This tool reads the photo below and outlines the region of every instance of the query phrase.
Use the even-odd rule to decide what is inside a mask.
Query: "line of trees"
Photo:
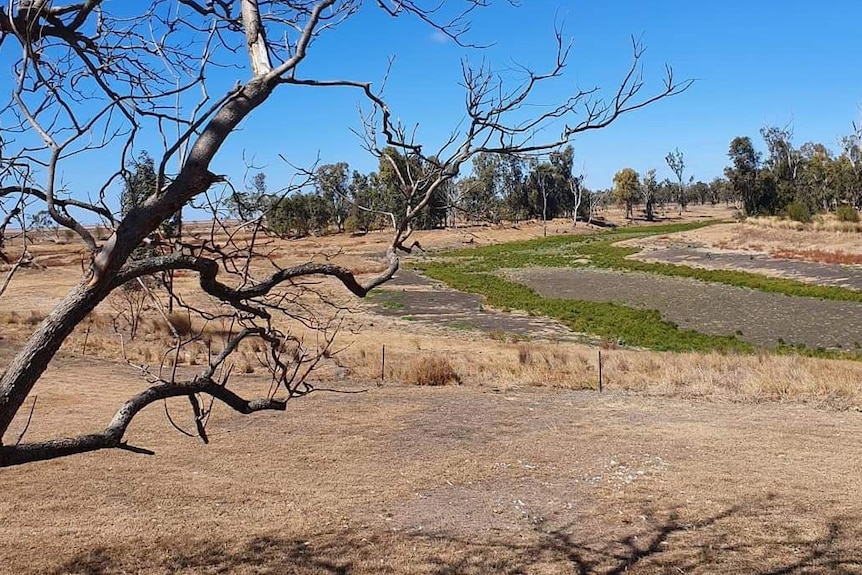
[[[681,212],[690,204],[737,204],[746,216],[777,215],[801,221],[810,221],[815,213],[835,211],[840,219],[858,221],[858,210],[862,208],[862,126],[854,126],[853,134],[840,138],[840,150],[836,153],[822,143],[808,142],[797,148],[794,144],[792,127],[765,126],[760,133],[766,148],[765,154],[758,151],[750,137],[735,137],[730,144],[728,154],[731,164],[725,170],[724,177],[717,177],[707,183],[686,175],[685,156],[677,149],[667,154],[665,161],[677,180],[656,181],[656,169],[649,169],[643,175],[628,166],[615,173],[610,197],[619,205],[625,207],[628,218],[635,218],[635,206],[642,206],[645,219],[654,220],[656,207],[664,210],[668,204],[675,203]]]
[[[584,184],[584,174],[574,171],[574,148],[570,146],[536,157],[479,153],[473,158],[471,172],[438,188],[413,225],[417,230],[455,226],[459,223],[496,223],[501,221],[546,220],[563,217],[590,222],[598,210],[613,202],[625,209],[628,218],[636,218],[636,207],[649,222],[673,203],[681,213],[689,204],[737,204],[746,215],[780,215],[807,221],[817,212],[837,211],[843,217],[853,217],[862,206],[862,127],[840,140],[841,149],[837,154],[821,143],[809,142],[795,148],[791,127],[766,126],[760,131],[767,153],[757,151],[750,137],[734,137],[727,152],[731,163],[724,175],[705,182],[688,175],[684,153],[675,148],[663,158],[675,178],[658,180],[655,167],[641,173],[627,166],[616,173],[610,190],[589,190]],[[365,231],[398,225],[396,214],[404,213],[405,190],[396,175],[401,169],[418,175],[434,169],[433,160],[408,162],[392,147],[379,158],[379,171],[366,174],[349,168],[345,162],[320,166],[312,175],[313,191],[278,197],[269,196],[259,187],[265,176],[258,173],[253,191],[246,192],[246,203],[255,206],[251,213],[266,212],[269,226],[280,233],[299,236],[330,231]]]
[[[691,176],[686,180],[686,167],[684,154],[677,148],[665,155],[665,161],[676,178],[676,182],[664,177],[660,182],[657,178],[657,169],[649,168],[643,175],[628,166],[620,170],[613,176],[613,189],[606,193],[619,205],[625,207],[627,217],[631,219],[635,217],[634,208],[642,205],[645,219],[651,221],[655,220],[657,207],[664,211],[669,204],[676,204],[680,213],[690,204],[717,204],[722,202],[729,204],[737,202],[738,198],[729,182],[722,178],[714,178],[711,182],[696,181]]]
[[[496,223],[504,220],[516,222],[533,219],[548,220],[563,217],[590,222],[599,208],[608,203],[608,192],[593,192],[584,185],[584,175],[574,172],[574,148],[568,146],[543,156],[528,157],[479,152],[473,159],[470,173],[435,189],[429,201],[412,223],[415,229],[433,229],[473,223]],[[320,165],[309,176],[310,187],[287,194],[268,194],[265,173],[255,174],[248,191],[234,193],[228,202],[233,217],[244,219],[264,214],[269,228],[284,235],[299,236],[337,231],[362,232],[398,225],[399,214],[405,213],[405,201],[409,194],[398,174],[408,171],[421,180],[423,172],[434,172],[433,159],[424,162],[411,157],[410,164],[398,150],[389,147],[379,159],[378,170],[367,174],[353,169],[345,162]]]
[[[853,134],[840,139],[840,151],[836,154],[823,143],[807,142],[798,147],[794,147],[792,127],[765,126],[760,133],[766,147],[766,154],[757,151],[750,137],[737,137],[731,142],[728,154],[732,164],[725,171],[729,184],[741,202],[745,215],[784,215],[804,221],[811,218],[813,213],[835,211],[853,214],[862,206],[862,130],[855,125]]]

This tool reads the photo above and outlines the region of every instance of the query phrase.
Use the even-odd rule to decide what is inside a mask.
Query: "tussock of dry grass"
[[[422,357],[414,361],[407,370],[406,375],[406,379],[411,383],[424,386],[441,386],[453,383],[460,383],[460,379],[457,373],[447,359],[436,355]]]
[[[34,310],[27,312],[21,312],[13,311],[0,314],[0,322],[8,326],[23,326],[32,327],[39,324],[45,317],[44,313]]]
[[[180,336],[186,336],[192,333],[192,319],[190,313],[183,311],[174,311],[167,316],[167,319],[173,329]]]

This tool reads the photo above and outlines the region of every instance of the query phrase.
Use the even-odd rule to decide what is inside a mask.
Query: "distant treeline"
[[[739,206],[745,215],[780,215],[807,222],[817,212],[835,211],[841,219],[858,220],[857,210],[862,207],[862,130],[840,140],[842,149],[837,154],[822,144],[809,142],[796,149],[790,129],[767,126],[760,131],[767,153],[758,152],[749,136],[733,138],[728,151],[730,162],[723,175],[705,183],[687,175],[684,154],[676,149],[663,158],[676,178],[657,180],[655,168],[641,174],[629,167],[615,173],[612,189],[590,190],[583,185],[584,176],[574,171],[574,152],[571,146],[538,159],[482,153],[474,158],[471,172],[436,189],[430,201],[413,224],[418,229],[442,228],[460,224],[561,218],[590,222],[601,208],[614,203],[625,207],[628,216],[654,219],[657,210],[673,204],[681,211],[691,204],[731,204]],[[352,169],[344,162],[321,165],[310,174],[308,185],[289,193],[269,193],[265,173],[258,172],[244,191],[233,192],[227,203],[231,216],[244,220],[262,216],[272,230],[285,235],[300,236],[337,231],[361,232],[392,226],[406,213],[404,186],[423,186],[423,174],[431,174],[438,167],[434,158],[424,160],[389,147],[379,159],[378,171],[365,173]],[[152,160],[145,154],[132,166],[122,200],[124,210],[146,195],[136,189],[149,190],[154,176]]]

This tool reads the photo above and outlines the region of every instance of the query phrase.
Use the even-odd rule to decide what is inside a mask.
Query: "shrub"
[[[842,222],[859,222],[860,219],[857,210],[853,206],[845,205],[840,205],[836,210],[836,215],[838,220]]]
[[[787,217],[792,220],[803,223],[808,223],[812,222],[813,218],[812,214],[808,206],[803,203],[798,201],[794,201],[787,206],[786,211]]]
[[[428,356],[420,359],[412,365],[409,375],[409,380],[416,385],[433,386],[442,386],[451,382],[460,383],[460,378],[452,366],[447,359],[436,356]]]

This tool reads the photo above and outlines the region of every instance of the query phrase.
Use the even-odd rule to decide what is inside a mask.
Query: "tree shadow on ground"
[[[199,539],[160,541],[139,547],[95,548],[82,553],[55,569],[52,574],[103,575],[122,573],[150,573],[352,575],[366,573],[416,573],[439,575],[554,573],[617,575],[624,573],[755,573],[759,575],[789,575],[799,573],[857,573],[862,571],[862,553],[855,519],[839,518],[815,527],[806,536],[795,529],[764,523],[777,517],[751,513],[751,506],[735,506],[702,520],[685,523],[672,513],[660,519],[644,517],[644,525],[612,535],[607,532],[584,537],[584,530],[570,524],[548,528],[546,522],[533,525],[524,532],[471,538],[443,533],[421,534],[400,532],[356,533],[350,532],[317,534],[306,540],[263,535],[240,541],[203,541]]]

